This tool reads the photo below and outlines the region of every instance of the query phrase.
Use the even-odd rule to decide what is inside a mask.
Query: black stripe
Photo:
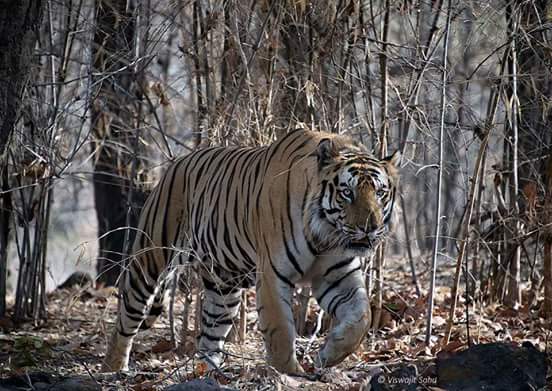
[[[384,224],[386,224],[389,222],[392,215],[392,211],[394,206],[395,200],[395,191],[393,191],[392,194],[390,205],[388,203],[389,208],[389,212],[388,213],[384,218]]]
[[[211,199],[211,204],[215,206],[215,213],[221,208],[220,201],[223,190],[231,187],[230,183],[226,188],[221,187],[225,179],[230,178],[229,182],[230,182],[234,174],[237,161],[246,151],[232,150],[233,154],[227,155],[228,159],[225,159],[226,166],[224,170],[220,172],[211,189],[212,195],[216,194],[216,200]],[[223,212],[223,225],[224,227],[223,238],[226,249],[219,246],[213,246],[212,251],[218,248],[225,257],[227,261],[228,268],[232,271],[237,272],[241,270],[230,260],[233,259],[238,259],[232,248],[228,231],[226,227],[228,227],[228,223],[226,219],[227,214]],[[210,221],[210,231],[212,236],[216,237],[218,232],[214,230],[214,226],[219,226],[218,221],[218,217],[212,213]],[[226,210],[227,203],[221,207]],[[217,189],[219,191],[212,191],[213,189]],[[227,250],[231,254],[228,256]]]
[[[244,258],[246,265],[250,267],[250,268],[254,268],[255,267],[255,263],[251,258],[244,248],[243,248],[239,242],[236,242],[236,245],[242,257]]]
[[[275,267],[272,261],[269,250],[268,245],[265,240],[266,257],[267,256],[272,269],[278,278],[292,288],[296,287],[295,286],[292,282],[280,273]]]
[[[333,271],[343,267],[347,266],[353,262],[355,258],[354,257],[352,258],[346,259],[337,263],[333,265],[327,269],[323,276],[325,277]]]
[[[146,282],[142,280],[140,285],[147,290],[147,294],[145,294],[137,283],[141,281],[134,279],[132,274],[128,275],[128,279],[131,290],[131,292],[136,292],[135,296],[137,300],[145,306],[147,302],[147,296],[153,294],[154,290],[154,287],[150,287]],[[137,273],[136,277],[141,279],[143,273]],[[136,296],[138,294],[141,296]]]
[[[319,206],[322,207],[322,203],[325,196],[327,185],[328,185],[328,181],[327,180],[323,180],[321,183],[321,191],[319,201]]]
[[[302,220],[300,221],[305,221],[305,213],[310,213],[306,206],[307,205],[308,195],[310,191],[310,182],[307,182],[307,185],[303,198],[301,210],[302,216]],[[308,248],[311,253],[312,254],[317,256],[318,252],[313,244],[307,239],[307,235],[303,234],[305,235],[305,239]]]
[[[214,150],[222,148],[220,147],[208,147],[210,148],[201,149],[197,149],[199,150],[193,152],[185,157],[188,161],[189,165],[191,164],[190,168],[190,172],[197,172],[196,168],[202,158],[206,158],[210,156]]]
[[[123,293],[123,302],[124,308],[128,316],[129,315],[135,315],[143,319],[144,315],[143,311],[141,311],[131,306],[131,305],[128,301],[128,297],[126,293],[127,292]]]
[[[365,171],[368,172],[373,179],[378,179],[379,181],[379,177],[383,174],[380,171],[375,168],[372,168],[369,167],[365,168]]]
[[[179,222],[178,223],[173,240],[173,243],[177,246],[179,245],[178,241],[179,237],[183,237],[182,233],[181,235],[182,226],[184,218],[181,218]],[[182,258],[182,252],[178,255],[178,259],[181,265],[182,263],[183,265]],[[188,242],[185,246],[182,242],[179,248],[188,248],[189,242],[188,240]]]
[[[273,264],[271,259],[269,259],[270,264],[272,268],[272,269],[278,278],[288,285],[292,288],[296,287],[295,286],[293,283],[279,272],[278,271]]]
[[[328,182],[327,185],[329,196],[328,195],[329,201],[329,206],[331,207],[333,206],[334,190],[334,185],[330,182]]]
[[[157,189],[157,192],[155,200],[155,206],[153,210],[153,222],[147,221],[146,220],[146,224],[150,231],[144,229],[145,232],[147,232],[149,237],[155,242],[155,238],[154,234],[155,228],[155,223],[157,222],[158,210],[165,186],[165,183],[168,177],[170,170],[168,170],[163,177]],[[158,245],[158,242],[153,244]],[[174,166],[170,167],[173,168]]]
[[[135,267],[135,272],[140,275],[146,283],[146,276],[151,278],[152,280],[156,282],[160,274],[160,270],[158,266],[156,253],[160,251],[157,247],[149,248],[143,252],[146,264],[141,266],[145,269],[142,273],[142,269],[138,270]],[[153,294],[154,285],[146,288],[148,290],[149,294]]]
[[[338,286],[342,281],[355,272],[361,269],[360,265],[358,268],[353,269],[346,273],[341,277],[337,280],[332,283],[323,293],[317,300],[321,303],[323,299],[330,291]]]
[[[302,275],[304,274],[304,273],[299,264],[297,260],[291,251],[286,240],[285,234],[285,230],[283,229],[282,228],[283,240],[286,252],[286,255],[289,260],[292,264],[297,272]]]
[[[148,223],[150,219],[150,214],[152,211],[152,206],[151,204],[155,198],[157,191],[157,187],[148,198],[146,201],[142,214],[143,216],[144,211],[147,210],[146,216],[145,217],[143,226],[138,226],[139,230],[135,239],[138,240],[138,235],[140,235],[140,247],[143,249],[150,246],[146,246],[145,240],[151,240],[147,238],[147,231],[146,231]]]
[[[224,318],[228,316],[228,314],[227,312],[223,312],[219,314],[216,314],[211,312],[206,309],[203,308],[202,310],[203,314],[211,318],[217,319],[222,318]]]
[[[223,325],[232,325],[234,320],[230,319],[217,319],[213,322],[208,321],[205,317],[202,317],[202,326],[209,328],[214,328]]]
[[[221,251],[225,256],[225,263],[228,264],[229,268],[232,272],[240,272],[241,270],[231,259],[238,259],[237,255],[235,254],[233,250],[231,241],[229,231],[227,227],[229,226],[227,220],[226,213],[224,213],[223,221],[224,221],[223,241],[226,248]],[[230,256],[228,256],[225,251],[226,249]]]
[[[289,156],[292,156],[305,146],[311,141],[310,137],[308,137],[308,138],[296,147],[293,151],[289,153]],[[303,155],[299,155],[298,158],[304,158],[304,156]],[[285,152],[290,145],[289,145],[283,153],[285,153]]]
[[[200,337],[204,337],[209,340],[214,341],[220,341],[225,339],[225,337],[221,336],[215,336],[206,332],[202,331],[200,335]]]
[[[246,152],[236,161],[235,170],[239,171],[231,179],[232,181],[232,185],[229,192],[227,202],[228,204],[225,209],[230,210],[229,204],[232,196],[234,197],[233,212],[233,221],[238,233],[240,237],[245,237],[247,240],[247,234],[246,225],[243,218],[240,222],[239,215],[240,209],[238,201],[239,201],[239,196],[244,194],[244,186],[246,182],[245,174],[248,167],[247,163],[254,154],[252,153],[250,149],[245,149]],[[241,209],[244,215],[249,212],[246,204]],[[239,246],[239,241],[236,241],[236,245]],[[238,251],[242,252],[239,248]],[[235,238],[237,235],[234,235]]]
[[[294,139],[292,139],[292,135],[294,137],[300,136],[304,133],[300,131],[293,131],[284,136],[284,137],[272,145],[267,149],[267,153],[264,157],[263,161],[264,165],[264,173],[263,178],[266,177],[267,172],[270,165],[274,157],[278,151],[280,147],[284,145],[289,138],[291,141],[284,149],[293,143]],[[257,197],[256,203],[257,213],[260,209],[260,197],[261,193],[260,190]],[[256,177],[258,178],[257,170],[261,167],[256,167]]]
[[[291,192],[290,182],[291,174],[290,175],[291,170],[292,169],[290,169],[287,174],[287,186],[286,190],[287,204],[287,216],[289,221],[291,232],[290,232],[293,245],[296,252],[296,253],[300,253],[298,246],[296,241],[295,234],[294,222],[292,216],[291,207],[292,203],[290,198]],[[291,164],[292,167],[295,162],[295,157]]]
[[[215,283],[204,278],[203,281],[206,290],[212,291],[225,296],[232,293],[236,291],[236,288],[231,286],[229,287],[222,287],[219,285],[215,284]]]
[[[168,171],[163,177],[156,191],[154,200],[155,206],[153,209],[153,221],[150,221],[150,213],[152,212],[151,208],[148,212],[147,219],[144,226],[143,230],[149,237],[153,241],[152,245],[157,246],[156,239],[157,239],[154,234],[155,230],[155,224],[157,221],[158,212],[160,201],[162,197],[162,193],[168,176]],[[152,260],[149,251],[145,251],[146,261],[147,264],[145,265],[148,273],[153,280],[157,280],[160,271],[157,262],[157,257],[154,257],[153,262]]]
[[[238,306],[241,302],[241,300],[236,300],[238,301],[227,303],[214,303],[216,307],[227,309],[227,310],[234,307]]]
[[[147,308],[147,300],[137,295],[141,293],[140,292],[135,290],[131,290],[126,294],[131,295],[132,295],[132,299],[133,298],[145,308],[146,306]]]
[[[195,169],[195,185],[197,186],[198,182],[201,180],[203,171],[208,167],[216,161],[216,155],[212,158],[213,153],[206,153],[199,156],[192,167],[190,167],[190,173],[194,173]],[[200,166],[196,171],[196,166]],[[188,186],[188,189],[190,189],[191,186]],[[201,159],[204,158],[204,160]]]
[[[308,240],[306,240],[306,242],[310,252],[314,255],[318,255],[318,251],[312,243]]]
[[[118,334],[122,335],[122,336],[127,338],[132,337],[134,337],[137,333],[138,332],[129,333],[123,332],[125,331],[118,330]]]
[[[153,207],[152,202],[154,202],[159,188],[157,188],[150,196],[146,202],[144,207],[147,212],[144,220],[143,221],[143,225],[139,226],[139,230],[144,232],[139,232],[140,238],[140,250],[142,250],[142,254],[140,254],[140,258],[145,258],[145,267],[148,273],[149,274],[154,273],[157,269],[154,264],[150,266],[150,262],[155,262],[149,259],[149,249],[151,245],[155,245],[151,236],[148,232],[149,223],[150,219],[150,215],[153,211]],[[136,262],[140,262],[137,255],[134,255]],[[136,236],[135,241],[138,241],[138,236]],[[132,261],[129,267],[133,267]],[[146,245],[146,240],[148,240],[148,245]],[[141,213],[144,214],[144,209]],[[153,271],[150,269],[153,267]]]
[[[255,184],[258,184],[263,182],[264,177],[259,179],[260,167],[262,159],[258,158],[254,173]],[[257,193],[256,204],[256,210],[258,214],[260,210],[260,205],[261,189],[258,189]],[[253,190],[257,189],[254,185]],[[247,205],[249,205],[249,202],[247,202]]]
[[[336,311],[339,306],[349,301],[353,298],[355,294],[355,293],[361,288],[358,287],[351,289],[347,295],[336,295],[328,305],[328,310],[330,314],[330,315],[335,316]],[[335,299],[339,297],[341,297],[335,304],[335,305],[332,310],[332,304],[335,300]]]
[[[246,215],[249,209],[250,201],[252,194],[252,190],[251,186],[254,185],[254,180],[258,179],[256,174],[255,176],[255,170],[253,170],[253,163],[256,162],[256,167],[258,168],[261,160],[259,157],[266,149],[266,147],[263,147],[258,150],[251,152],[250,155],[243,165],[248,172],[248,176],[244,175],[244,179],[242,182],[242,188],[241,195],[246,194],[246,200],[245,205],[246,207],[244,215]],[[247,183],[247,190],[244,188]]]
[[[171,207],[170,209],[171,199],[174,187],[174,181],[180,170],[180,165],[183,160],[181,160],[174,166],[174,170],[172,175],[170,181],[167,198],[165,204],[165,210],[163,215],[162,238],[162,243],[165,266],[169,261],[169,244],[167,240],[167,224],[169,220],[169,213],[174,213]]]
[[[292,137],[302,136],[304,133],[300,131],[292,131],[275,143],[269,148],[269,152],[266,157],[265,160],[266,165],[265,169],[267,168],[269,163],[270,163],[280,147],[282,147],[286,142],[287,141],[291,139],[291,142],[284,147],[284,151],[296,140]]]
[[[139,324],[142,324],[144,319],[144,317],[142,316],[135,316],[131,315],[128,313],[126,313],[126,318],[130,319],[130,320]]]

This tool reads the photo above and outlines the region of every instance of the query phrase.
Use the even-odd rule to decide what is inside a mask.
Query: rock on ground
[[[527,342],[520,346],[504,343],[495,343],[475,345],[463,351],[456,353],[443,353],[439,354],[436,361],[438,381],[440,387],[450,391],[475,391],[479,390],[494,391],[508,390],[513,391],[521,391],[539,389],[545,386],[546,382],[547,366],[546,355]]]
[[[15,376],[5,379],[0,379],[0,391],[17,391],[30,390],[28,389],[39,391],[101,391],[101,386],[90,378],[74,377],[61,378],[57,376],[50,374],[39,372],[20,376]]]

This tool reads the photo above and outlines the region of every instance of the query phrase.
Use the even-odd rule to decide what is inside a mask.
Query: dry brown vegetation
[[[229,354],[222,371],[208,373],[205,368],[194,356],[195,349],[193,332],[175,349],[171,343],[170,327],[168,314],[164,314],[153,329],[139,334],[133,353],[130,374],[118,376],[100,374],[99,369],[109,331],[115,318],[116,302],[113,288],[74,288],[54,291],[49,296],[49,319],[39,326],[1,324],[8,333],[2,335],[0,377],[39,370],[64,375],[82,375],[94,379],[106,389],[157,390],[172,384],[206,376],[214,377],[219,383],[242,390],[362,390],[372,377],[401,363],[417,365],[420,375],[429,380],[424,389],[438,389],[432,382],[436,379],[434,356],[440,352],[455,352],[466,346],[468,334],[464,313],[460,310],[457,314],[459,322],[454,328],[450,344],[442,346],[427,347],[424,341],[427,296],[417,297],[414,289],[409,282],[409,272],[401,260],[393,259],[387,270],[389,288],[384,296],[384,312],[380,329],[371,333],[358,351],[336,368],[316,372],[312,366],[314,355],[324,335],[300,337],[297,343],[302,362],[316,380],[281,375],[265,365],[261,333],[257,329],[254,294],[248,294],[247,331],[246,340],[227,343],[226,348]],[[546,350],[550,332],[548,323],[525,307],[515,312],[503,306],[494,305],[479,309],[471,315],[469,335],[472,343],[503,341],[519,345],[524,341],[530,341],[541,351]],[[450,288],[440,288],[436,291],[434,321],[436,338],[443,338],[450,301]],[[317,307],[313,302],[307,318],[307,329],[313,329],[316,322]],[[175,306],[176,313],[182,313],[184,302],[182,295],[178,293]],[[422,273],[421,282],[426,284],[428,273]],[[177,330],[181,330],[182,324],[180,317],[176,323]],[[193,316],[189,319],[188,327],[193,329]],[[443,270],[443,276],[450,275],[451,270]]]

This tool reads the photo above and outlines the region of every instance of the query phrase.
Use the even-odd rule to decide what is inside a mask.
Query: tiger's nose
[[[368,234],[369,233],[378,229],[379,225],[379,220],[375,214],[370,214],[370,216],[366,219],[365,226],[365,230]]]

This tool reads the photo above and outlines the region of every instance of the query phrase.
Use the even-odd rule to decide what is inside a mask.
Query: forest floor
[[[125,375],[106,375],[99,372],[108,336],[113,326],[116,313],[116,297],[113,289],[74,288],[66,290],[55,290],[48,296],[48,319],[38,326],[28,323],[15,326],[8,318],[0,319],[0,378],[39,371],[64,376],[81,375],[101,385],[103,389],[160,390],[169,385],[207,376],[214,378],[222,385],[241,390],[370,390],[367,384],[371,378],[398,364],[413,363],[417,368],[419,389],[437,389],[434,360],[439,351],[454,352],[466,348],[468,337],[464,300],[461,298],[451,342],[442,348],[439,343],[444,333],[450,302],[450,278],[440,278],[435,298],[433,347],[429,348],[424,344],[427,306],[427,290],[422,289],[422,297],[417,297],[406,263],[394,261],[387,266],[384,300],[385,311],[382,316],[379,330],[371,333],[356,352],[335,368],[316,373],[316,380],[281,375],[265,364],[262,340],[257,324],[253,291],[249,294],[246,340],[241,343],[227,343],[225,347],[230,354],[220,372],[211,373],[193,356],[194,341],[191,337],[174,350],[170,342],[170,328],[167,313],[163,315],[152,329],[138,334],[131,357],[132,373]],[[498,306],[470,305],[469,322],[469,339],[477,343],[502,341],[520,345],[527,340],[542,352],[549,351],[546,346],[550,336],[550,326],[536,311],[522,307],[517,312]],[[313,358],[324,338],[298,338],[299,357],[314,379]],[[309,327],[313,328],[316,321],[316,305],[311,301],[312,310],[308,318]],[[184,304],[179,294],[175,301],[175,314],[176,318]],[[419,274],[421,286],[427,286],[428,272],[421,269]],[[451,276],[453,271],[449,268],[441,271],[442,276]]]

